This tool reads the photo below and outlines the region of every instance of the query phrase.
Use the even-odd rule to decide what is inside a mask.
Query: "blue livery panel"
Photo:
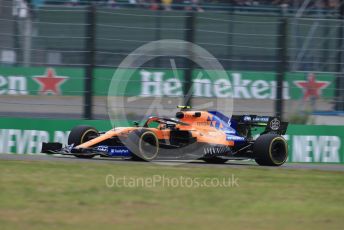
[[[125,146],[108,146],[103,145],[95,147],[95,150],[101,152],[107,153],[109,156],[114,157],[130,157],[132,156],[132,152]]]

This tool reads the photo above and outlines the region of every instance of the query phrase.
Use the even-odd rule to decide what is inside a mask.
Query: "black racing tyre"
[[[259,136],[256,140],[253,146],[253,153],[255,157],[255,161],[260,165],[267,166],[280,166],[285,163],[288,157],[288,148],[286,140],[281,136],[276,134],[266,134]]]
[[[158,138],[154,132],[150,130],[146,129],[142,129],[140,130],[136,130],[128,134],[128,139],[125,143],[126,145],[133,154],[132,156],[132,160],[143,161],[151,161],[157,158],[159,151],[159,142]]]
[[[92,137],[96,136],[100,135],[99,134],[98,130],[93,127],[84,125],[80,125],[73,128],[70,133],[68,139],[68,145],[74,144],[74,146],[76,146],[86,142],[92,139]],[[81,158],[92,158],[95,156],[91,155],[86,155],[88,156],[82,155],[75,155],[76,157]]]
[[[228,161],[228,159],[224,159],[219,157],[215,157],[211,158],[203,158],[201,159],[208,163],[215,164],[222,164]]]

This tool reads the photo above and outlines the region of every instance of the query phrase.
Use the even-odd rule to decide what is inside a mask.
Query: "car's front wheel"
[[[128,147],[133,154],[132,159],[134,160],[147,161],[151,161],[157,158],[159,151],[159,141],[156,134],[152,131],[147,129],[143,129],[141,130],[136,130],[132,132],[128,135],[128,139],[126,142],[127,147]]]
[[[281,136],[276,134],[265,134],[260,136],[259,136],[256,140],[253,146],[253,151],[255,159],[255,160],[259,165],[268,166],[280,166],[280,165],[284,164],[288,157],[288,148],[286,140]]]
[[[99,136],[99,134],[98,130],[93,127],[84,125],[80,125],[73,128],[70,133],[68,139],[68,145],[74,144],[74,146],[77,146],[90,140],[98,136]],[[81,155],[75,154],[76,157],[81,158],[92,158],[95,156],[93,155],[85,155],[79,154]]]

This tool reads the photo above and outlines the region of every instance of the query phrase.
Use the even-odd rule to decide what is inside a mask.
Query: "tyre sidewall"
[[[274,134],[265,134],[258,137],[253,146],[253,150],[255,157],[256,162],[260,165],[273,166],[279,166],[285,163],[287,159],[288,155],[288,147],[286,141],[282,136]],[[278,161],[273,155],[273,145],[277,143],[275,142],[283,142],[284,146],[284,152],[280,154],[284,154],[283,159],[282,161]]]
[[[83,126],[77,126],[72,129],[69,135],[68,140],[68,145],[74,144],[74,146],[77,146],[89,140],[85,140],[86,135],[92,132],[94,133],[98,133],[98,130],[91,126],[81,125]]]
[[[156,134],[152,131],[147,129],[139,129],[141,130],[136,130],[132,132],[128,135],[128,139],[125,144],[133,154],[132,157],[133,160],[146,161],[150,161],[154,160],[157,156],[159,152],[159,141]],[[142,149],[144,142],[143,138],[147,135],[150,135],[154,137],[156,145],[150,145],[153,147],[152,150],[155,151],[152,157],[147,157],[144,152],[144,150]]]
[[[97,134],[99,133],[98,130],[91,126],[81,125],[82,126],[77,126],[72,129],[68,137],[68,145],[74,144],[74,146],[77,146],[89,140],[85,140],[85,139],[88,134],[93,133]],[[89,159],[94,157],[94,155],[89,155],[75,154],[76,157],[81,158]]]

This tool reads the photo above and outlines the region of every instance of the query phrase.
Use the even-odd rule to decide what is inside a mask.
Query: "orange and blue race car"
[[[68,140],[68,145],[63,147],[63,143],[42,143],[42,153],[53,154],[72,155],[81,158],[91,158],[95,156],[128,158],[136,160],[150,161],[162,159],[200,159],[210,163],[223,163],[231,159],[254,159],[259,165],[272,166],[279,166],[285,163],[289,154],[286,140],[281,136],[286,133],[288,122],[283,122],[277,117],[251,115],[237,115],[230,118],[217,111],[195,111],[187,106],[177,106],[181,110],[175,114],[175,118],[169,118],[153,116],[148,118],[141,127],[136,122],[134,127],[116,127],[106,132],[99,132],[96,128],[88,126],[77,126],[71,130]],[[261,127],[262,131],[258,137],[254,138],[252,131]]]

